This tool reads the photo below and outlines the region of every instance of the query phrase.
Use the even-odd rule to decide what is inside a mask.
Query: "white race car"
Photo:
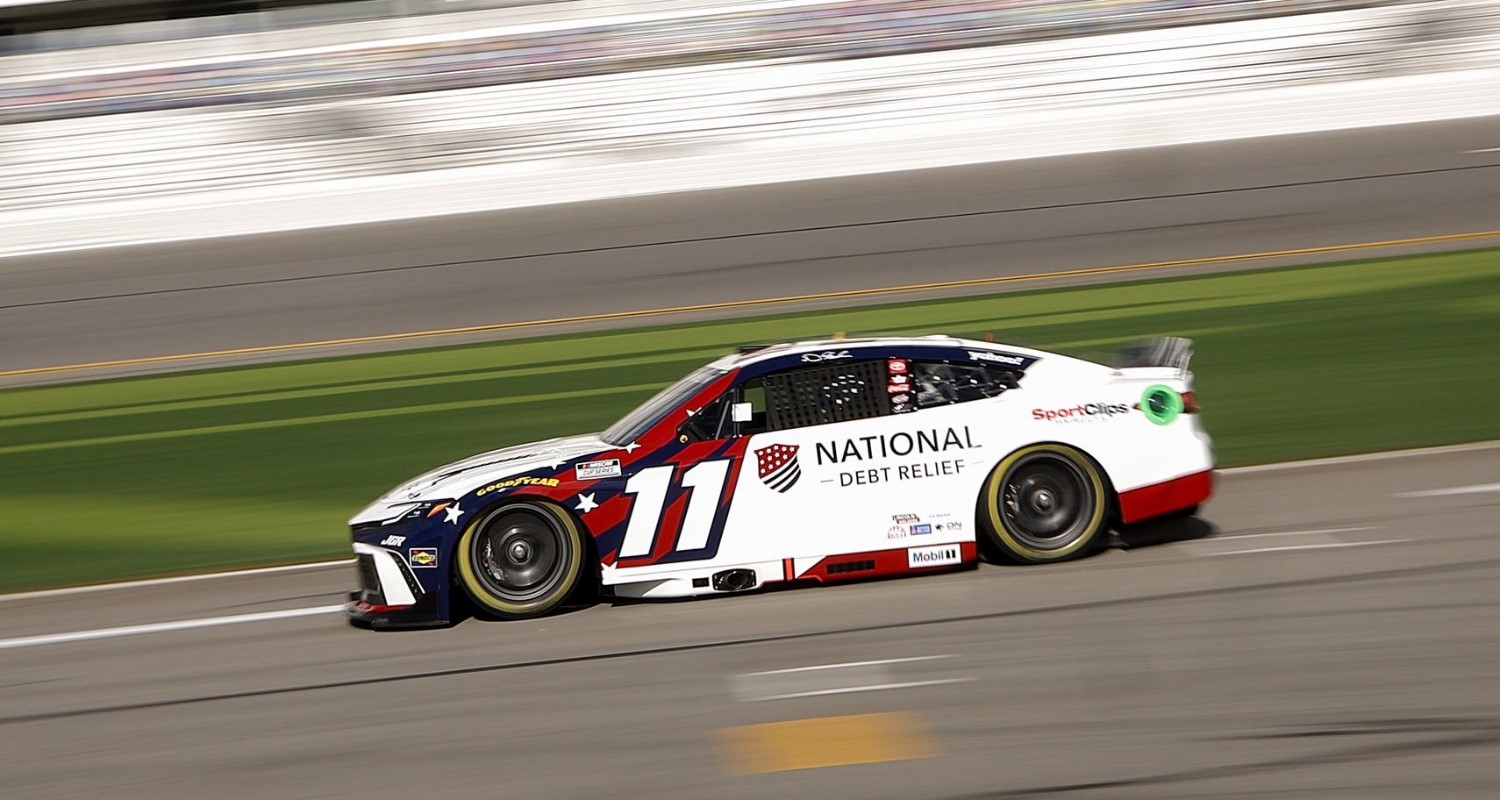
[[[361,584],[347,608],[354,623],[381,627],[448,623],[461,596],[495,616],[521,618],[546,613],[586,586],[617,597],[660,598],[745,591],[776,583],[818,583],[939,571],[973,565],[981,556],[1023,562],[1056,562],[1099,547],[1108,528],[1193,511],[1211,495],[1213,455],[1192,390],[1188,341],[1167,338],[1125,350],[1113,367],[1027,348],[938,336],[832,340],[747,348],[697,369],[602,432],[482,453],[403,483],[351,519]]]

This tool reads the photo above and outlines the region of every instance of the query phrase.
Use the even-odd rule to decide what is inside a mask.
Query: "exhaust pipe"
[[[712,586],[714,590],[731,592],[747,590],[755,587],[757,582],[755,571],[747,569],[730,569],[712,575]]]

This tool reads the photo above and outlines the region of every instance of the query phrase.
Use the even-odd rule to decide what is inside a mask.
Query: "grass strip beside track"
[[[0,571],[0,591],[178,572],[345,556],[345,518],[386,488],[417,472],[479,450],[552,436],[600,429],[667,382],[738,344],[849,333],[949,333],[1085,354],[1106,352],[1143,336],[1184,335],[1196,339],[1199,396],[1224,466],[1500,438],[1500,417],[1488,413],[1500,347],[1500,250],[1483,251],[910,303],[240,368],[0,392],[0,519],[12,566]]]

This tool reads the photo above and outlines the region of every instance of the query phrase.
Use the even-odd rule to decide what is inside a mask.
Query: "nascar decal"
[[[576,464],[575,469],[576,476],[579,481],[618,477],[622,475],[620,459],[610,459]]]
[[[793,445],[773,444],[767,447],[755,450],[759,479],[767,486],[780,493],[785,493],[797,483],[801,476],[801,471],[797,456],[800,447]]]

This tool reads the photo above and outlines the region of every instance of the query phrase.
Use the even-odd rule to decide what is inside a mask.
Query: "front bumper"
[[[436,574],[429,582],[435,585],[425,586],[400,552],[356,541],[353,545],[359,586],[351,595],[344,611],[353,625],[378,629],[402,627],[428,627],[449,625],[451,621],[445,588]]]

